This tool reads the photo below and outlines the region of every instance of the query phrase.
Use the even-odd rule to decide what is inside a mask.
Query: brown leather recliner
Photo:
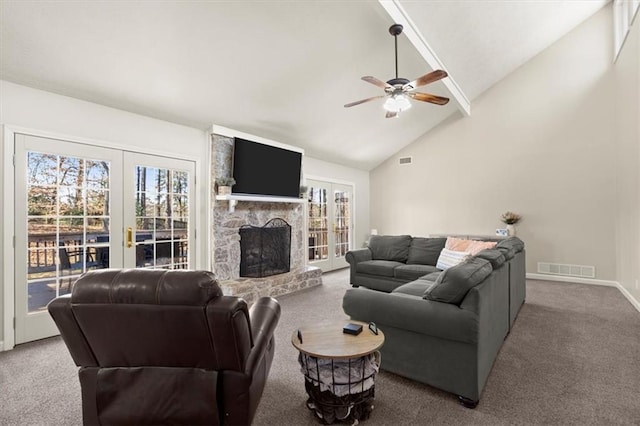
[[[275,350],[273,334],[280,316],[280,306],[274,298],[261,298],[249,310],[244,299],[223,295],[213,274],[205,271],[129,270],[106,269],[87,273],[76,282],[72,294],[54,299],[48,308],[79,370],[82,393],[83,423],[93,425],[132,424],[247,425],[252,422],[268,376]]]

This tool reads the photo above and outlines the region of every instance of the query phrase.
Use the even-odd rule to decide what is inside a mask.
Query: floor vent
[[[399,158],[399,164],[402,165],[410,165],[412,162],[412,157],[408,156],[410,157],[403,157]]]
[[[595,278],[595,266],[590,266],[578,265],[538,262],[537,272],[542,274],[559,275],[587,278]]]

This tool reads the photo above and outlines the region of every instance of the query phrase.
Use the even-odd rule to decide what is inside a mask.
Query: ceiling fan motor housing
[[[404,86],[404,85],[409,83],[411,81],[405,78],[395,78],[387,81],[387,84],[394,86]]]

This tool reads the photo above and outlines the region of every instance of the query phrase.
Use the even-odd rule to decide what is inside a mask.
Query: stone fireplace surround
[[[240,201],[231,212],[227,201],[216,200],[214,183],[216,178],[231,175],[233,144],[233,137],[213,132],[211,140],[211,166],[212,234],[212,262],[214,270],[224,294],[242,297],[250,304],[264,296],[278,296],[321,284],[321,270],[316,267],[307,266],[305,236],[305,210],[302,203],[249,201]],[[239,228],[244,225],[262,226],[272,218],[282,218],[291,225],[291,256],[290,271],[286,273],[262,278],[241,278],[239,274],[240,260],[240,241]],[[259,138],[242,135],[248,139],[259,141]]]

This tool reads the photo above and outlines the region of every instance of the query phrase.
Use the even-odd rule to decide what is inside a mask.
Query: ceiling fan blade
[[[365,76],[360,79],[382,88],[385,89],[394,89],[394,87],[385,82],[382,81],[372,76]]]
[[[385,117],[386,118],[393,118],[398,116],[398,113],[396,112],[387,111]]]
[[[415,80],[408,83],[403,86],[403,90],[412,90],[418,87],[426,85],[432,83],[448,76],[446,72],[442,70],[435,70],[418,78]]]
[[[439,105],[444,105],[449,102],[449,98],[439,96],[425,93],[416,93],[408,92],[405,94],[412,98],[419,101],[427,102]]]
[[[381,96],[377,96],[364,99],[350,103],[344,105],[345,109],[346,108],[354,106],[367,102],[371,101],[376,99],[386,97],[383,95]]]

